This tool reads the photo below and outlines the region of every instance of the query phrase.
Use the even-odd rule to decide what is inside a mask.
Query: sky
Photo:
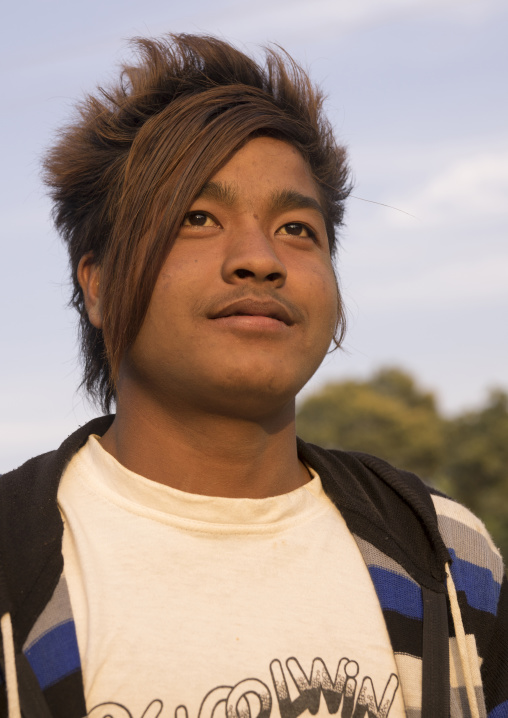
[[[328,356],[300,396],[304,397],[325,383],[351,377],[364,378],[381,366],[399,366],[413,373],[423,387],[436,392],[442,410],[451,415],[482,404],[490,387],[508,387],[508,89],[508,5],[502,0],[266,0],[247,2],[89,0],[85,3],[31,0],[9,6],[0,49],[3,110],[1,117],[2,162],[0,203],[2,260],[0,270],[0,474],[37,453],[55,448],[78,426],[99,413],[77,389],[80,379],[75,317],[68,307],[69,287],[65,250],[50,221],[51,205],[40,178],[40,162],[60,127],[70,119],[76,99],[115,78],[121,62],[132,58],[128,38],[182,32],[218,35],[259,58],[266,43],[277,43],[291,53],[328,95],[326,110],[339,141],[347,146],[355,184],[342,234],[337,266],[350,324],[344,348]]]

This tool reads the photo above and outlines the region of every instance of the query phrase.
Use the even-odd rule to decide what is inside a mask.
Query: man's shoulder
[[[384,490],[387,496],[391,494],[400,496],[419,506],[423,502],[434,515],[432,496],[434,490],[417,475],[407,470],[398,468],[381,458],[364,452],[326,448],[316,445],[307,443],[298,438],[298,447],[299,455],[310,463],[319,472],[319,468],[334,477],[335,483],[342,481],[351,486],[352,483],[360,485],[363,490],[376,493]]]
[[[452,571],[455,581],[458,576],[460,581],[472,590],[483,582],[486,572],[491,576],[493,581],[500,587],[505,573],[503,559],[488,530],[482,520],[466,507],[448,496],[431,488],[431,493],[438,520],[439,529],[452,560]],[[494,588],[496,594],[499,589]]]
[[[327,449],[298,440],[299,457],[313,467],[320,476],[325,491],[344,517],[350,531],[356,536],[379,548],[396,561],[418,582],[432,587],[445,580],[445,566],[449,556],[439,531],[436,513],[429,488],[420,478],[409,472],[398,469],[382,459],[365,453]]]
[[[81,427],[64,441],[59,448],[30,459],[18,468],[0,477],[0,561],[7,592],[13,605],[13,616],[19,608],[21,616],[17,629],[25,638],[33,620],[46,601],[50,598],[63,568],[61,549],[63,526],[57,502],[58,489],[61,477],[70,459],[86,442],[89,435],[93,433],[103,434],[111,422],[113,417],[100,417]],[[36,593],[32,590],[35,583],[41,588]]]
[[[35,456],[28,459],[20,465],[0,474],[0,493],[4,494],[7,492],[16,491],[19,486],[25,481],[30,479],[43,471],[46,464],[51,461],[57,450],[55,449]]]
[[[29,459],[19,467],[0,476],[0,521],[4,538],[1,543],[9,543],[9,536],[16,532],[16,526],[23,526],[28,535],[31,527],[38,527],[38,531],[49,522],[50,526],[58,522],[57,495],[61,478],[67,465],[74,455],[86,442],[92,433],[103,434],[111,423],[113,417],[106,416],[95,419],[80,427],[65,439],[58,448]]]
[[[385,507],[398,504],[398,499],[402,500],[400,505],[408,502],[411,507],[424,521],[426,528],[436,527],[452,562],[452,571],[455,581],[460,573],[459,583],[474,586],[484,582],[483,577],[486,571],[497,586],[501,585],[505,571],[502,557],[483,521],[469,509],[444,493],[426,483],[414,473],[393,466],[381,458],[360,452],[326,449],[312,445],[312,455],[318,458],[338,476],[346,470],[354,473],[360,484],[379,505],[386,501]]]
[[[0,475],[0,492],[4,495],[12,492],[16,493],[24,491],[23,487],[27,488],[27,482],[30,487],[30,492],[25,498],[29,499],[33,494],[39,480],[51,476],[59,477],[70,459],[86,442],[89,436],[94,433],[102,435],[110,425],[114,417],[110,415],[96,418],[80,427],[66,438],[58,448],[30,458],[18,467]]]

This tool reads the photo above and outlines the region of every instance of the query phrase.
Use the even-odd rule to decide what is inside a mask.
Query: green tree
[[[316,394],[306,399],[299,408],[297,416],[297,431],[305,440],[330,448],[362,451],[376,455],[399,467],[413,471],[429,481],[444,460],[445,438],[442,420],[438,413],[433,395],[420,389],[411,376],[399,369],[389,368],[380,370],[369,380],[364,382],[352,380],[329,384]]]
[[[508,556],[508,394],[500,390],[492,390],[484,407],[476,411],[470,411],[448,422],[447,429],[447,448],[446,459],[441,468],[438,477],[447,492],[483,519],[506,560]]]

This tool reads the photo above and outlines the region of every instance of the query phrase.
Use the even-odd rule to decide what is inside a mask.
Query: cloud
[[[420,182],[420,187],[406,193],[392,190],[394,199],[389,198],[385,201],[415,215],[418,219],[390,209],[373,205],[355,206],[351,216],[339,273],[344,276],[346,290],[351,293],[357,303],[375,312],[378,308],[396,310],[401,307],[422,308],[441,307],[445,312],[452,308],[508,306],[508,255],[506,198],[508,194],[508,143],[504,140],[499,142],[499,150],[476,151],[467,158],[463,149],[440,164],[436,155],[428,165],[422,160],[420,168],[426,180]],[[411,161],[418,165],[419,155],[417,150],[407,153]]]
[[[485,153],[468,158],[449,167],[431,181],[412,201],[408,202],[417,215],[431,221],[442,223],[451,217],[467,215],[477,217],[506,215],[506,199],[508,195],[508,149],[497,153]]]
[[[444,167],[428,177],[424,184],[409,194],[399,194],[395,201],[397,206],[420,220],[423,224],[426,230],[452,228],[457,231],[461,228],[470,233],[472,226],[476,232],[480,227],[496,222],[501,226],[506,215],[506,198],[508,194],[508,148],[505,140],[498,152],[492,149],[448,162]],[[414,219],[403,213],[387,209],[383,213],[383,218],[388,227],[404,229],[414,228]]]

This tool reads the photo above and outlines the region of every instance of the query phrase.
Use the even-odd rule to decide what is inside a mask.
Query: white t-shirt
[[[262,499],[234,499],[190,494],[153,482],[126,469],[104,450],[94,436],[72,459],[63,476],[57,497],[64,521],[63,555],[82,664],[87,709],[89,718],[288,718],[335,713],[342,718],[350,718],[357,702],[369,706],[368,717],[401,718],[405,715],[396,666],[383,616],[367,568],[343,519],[324,492],[317,474],[304,486],[288,494]]]

